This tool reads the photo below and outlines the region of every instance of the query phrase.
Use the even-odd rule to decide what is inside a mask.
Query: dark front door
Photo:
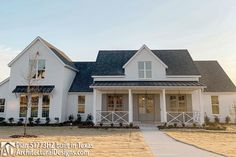
[[[155,110],[154,99],[154,95],[148,94],[144,95],[138,95],[138,107],[139,117],[139,121],[145,122],[146,121],[154,121],[155,117]]]

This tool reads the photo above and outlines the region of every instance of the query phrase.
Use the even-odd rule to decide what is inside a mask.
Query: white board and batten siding
[[[74,71],[70,70],[63,65],[61,60],[59,60],[55,54],[44,44],[39,40],[36,41],[11,65],[10,76],[8,95],[9,95],[8,103],[6,112],[7,118],[12,117],[19,120],[19,106],[20,98],[19,94],[12,93],[16,86],[21,85],[27,85],[26,77],[28,73],[29,67],[29,60],[34,59],[37,52],[39,52],[38,59],[45,59],[46,63],[45,78],[40,80],[34,81],[33,85],[54,85],[55,87],[50,96],[50,111],[49,116],[53,122],[56,116],[62,121],[66,120],[65,119],[65,115],[63,113],[66,107],[65,107],[67,100],[67,94],[66,90],[69,88],[72,81],[76,73]],[[40,114],[38,118],[42,118]]]

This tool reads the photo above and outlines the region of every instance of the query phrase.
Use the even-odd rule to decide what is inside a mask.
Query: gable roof
[[[191,57],[188,51],[183,49],[184,50],[151,50],[164,64],[168,66],[166,70],[167,75],[200,75],[200,74]],[[93,74],[94,75],[124,75],[124,70],[123,65],[125,65],[130,59],[133,56],[137,53],[137,50],[100,50],[97,57],[96,62],[96,68]]]
[[[208,87],[204,89],[207,92],[236,92],[236,88],[234,84],[225,72],[217,61],[195,61],[195,63],[198,69],[201,74],[200,82],[206,85]]]
[[[93,79],[91,75],[93,70],[95,66],[95,62],[74,62],[79,72],[77,72],[77,73],[70,88],[69,92],[92,92],[93,90],[93,89],[89,87],[93,82]]]
[[[51,51],[55,54],[60,61],[62,61],[63,64],[68,67],[72,69],[73,70],[77,70],[77,69],[73,62],[72,61],[65,53],[58,49],[56,47],[49,43],[45,40],[38,36],[38,37],[33,40],[26,48],[11,61],[8,65],[9,67],[19,58],[35,43],[38,41],[40,41]]]
[[[159,62],[166,68],[168,68],[168,66],[164,63],[163,62],[163,61],[158,58],[145,44],[130,58],[125,64],[125,66],[124,64],[122,68],[124,68],[131,62],[132,62],[133,59],[137,57],[135,56],[139,56],[137,55],[140,54],[144,49],[147,50],[148,54],[149,53]]]

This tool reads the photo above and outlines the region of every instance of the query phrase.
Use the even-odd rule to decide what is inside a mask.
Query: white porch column
[[[202,98],[202,92],[200,88],[198,91],[199,98],[199,102],[200,114],[200,123],[203,124],[204,122],[204,108]]]
[[[128,106],[129,112],[129,123],[133,122],[133,103],[132,90],[131,89],[127,90],[129,91],[128,97],[129,101],[128,100],[129,104],[129,108]]]
[[[162,95],[161,110],[161,122],[167,122],[167,118],[166,107],[166,94],[165,89],[162,89],[162,94],[160,95]]]
[[[96,125],[96,111],[97,97],[97,89],[93,89],[93,121]]]

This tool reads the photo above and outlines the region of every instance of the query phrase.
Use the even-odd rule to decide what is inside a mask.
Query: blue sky
[[[98,0],[73,0],[55,0],[13,1],[4,0],[0,2],[0,81],[9,76],[9,69],[6,65],[35,38],[40,36],[65,52],[73,60],[95,60],[98,50],[103,49],[138,49],[144,44],[153,49],[174,49],[183,48],[188,49],[194,60],[217,60],[236,84],[236,0],[136,0]]]

